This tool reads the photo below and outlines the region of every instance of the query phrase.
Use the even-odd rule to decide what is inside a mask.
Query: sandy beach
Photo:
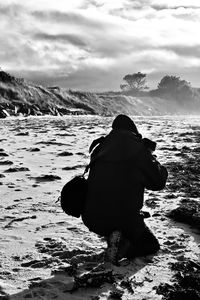
[[[88,149],[92,140],[109,132],[112,118],[108,117],[84,116],[68,116],[64,117],[44,117],[10,118],[0,120],[0,193],[1,197],[0,210],[0,299],[20,300],[25,299],[61,300],[96,299],[128,299],[132,300],[163,299],[182,299],[184,298],[172,298],[166,293],[173,290],[174,284],[178,282],[177,273],[189,272],[194,274],[199,273],[200,240],[199,229],[199,212],[193,211],[192,218],[181,219],[177,221],[177,213],[170,213],[178,208],[181,203],[189,207],[192,202],[194,211],[199,202],[200,173],[199,168],[200,117],[133,117],[142,135],[157,142],[157,149],[155,153],[160,161],[168,168],[169,176],[167,187],[162,191],[158,192],[146,191],[144,210],[149,212],[151,217],[145,220],[159,240],[161,245],[161,250],[153,256],[139,257],[129,262],[125,261],[118,267],[103,263],[103,256],[106,245],[105,241],[89,231],[82,223],[81,219],[74,218],[64,214],[56,200],[59,196],[62,186],[75,175],[83,173],[84,167],[89,161]],[[200,288],[193,286],[196,294],[200,293]],[[188,264],[190,268],[186,271]]]

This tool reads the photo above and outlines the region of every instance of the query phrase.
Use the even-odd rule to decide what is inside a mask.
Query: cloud
[[[76,9],[80,8],[84,4],[85,0],[75,0],[71,1],[61,0],[57,1],[45,0],[30,0],[26,1],[22,0],[6,0],[2,6],[12,6],[16,5],[21,6],[31,11],[36,10],[42,10],[40,11],[50,10],[54,11],[55,10],[64,11],[68,12],[67,11]]]
[[[118,89],[124,74],[140,71],[148,72],[150,78],[156,79],[159,74],[176,70],[183,74],[190,73],[193,80],[192,69],[198,70],[199,65],[200,43],[198,39],[200,18],[200,8],[196,0],[169,1],[165,0],[77,0],[70,1],[62,0],[57,1],[43,0],[7,0],[5,4],[0,4],[0,27],[1,31],[0,40],[0,66],[11,72],[18,73],[37,83],[41,82],[46,85],[55,84],[67,85],[71,84],[73,88],[98,89]]]
[[[33,38],[37,40],[44,41],[55,42],[59,42],[63,43],[68,42],[73,45],[80,47],[86,47],[87,45],[82,39],[82,38],[72,34],[56,34],[58,35],[49,34],[41,32],[42,33],[38,33],[34,34]]]
[[[199,58],[200,56],[200,47],[195,46],[191,45],[172,45],[168,47],[166,45],[165,49],[168,49],[173,52],[177,54],[178,56],[187,58],[188,57]]]
[[[179,7],[192,8],[199,8],[200,6],[200,4],[195,0],[175,0],[171,1],[165,0],[154,0],[150,1],[151,5],[158,8],[175,8]]]

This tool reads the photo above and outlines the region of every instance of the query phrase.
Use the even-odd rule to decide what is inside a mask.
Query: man
[[[91,151],[94,146],[91,156],[90,172],[88,178],[88,193],[84,210],[82,216],[84,224],[92,231],[107,238],[108,246],[107,253],[107,259],[115,264],[122,257],[131,257],[145,255],[156,252],[159,248],[159,243],[155,237],[145,224],[140,211],[143,205],[143,199],[145,187],[151,190],[160,190],[164,188],[167,180],[167,169],[157,161],[146,146],[133,121],[127,115],[118,115],[112,123],[112,130],[108,135],[93,142],[90,148]]]

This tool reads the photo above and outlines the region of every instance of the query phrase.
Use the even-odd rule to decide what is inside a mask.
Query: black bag
[[[76,176],[68,182],[66,183],[62,189],[60,199],[60,203],[63,210],[66,214],[79,218],[81,215],[83,211],[84,205],[86,200],[87,190],[87,180],[83,175],[81,176]]]

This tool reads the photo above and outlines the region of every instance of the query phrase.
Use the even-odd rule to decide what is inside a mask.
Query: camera
[[[146,148],[152,152],[154,152],[156,148],[157,143],[147,138],[142,138],[142,141]]]

